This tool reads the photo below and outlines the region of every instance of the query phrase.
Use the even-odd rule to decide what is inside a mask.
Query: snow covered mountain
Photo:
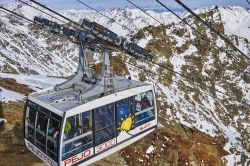
[[[121,24],[127,26],[132,32],[122,27],[93,11],[83,10],[75,10],[59,11],[64,15],[76,21],[83,17],[93,20],[112,30],[120,35],[130,37],[141,46],[151,49],[154,56],[154,61],[166,66],[192,79],[187,80],[172,72],[164,70],[146,62],[138,62],[134,59],[126,56],[121,57],[126,61],[141,66],[169,79],[163,79],[127,65],[122,65],[126,68],[121,68],[114,62],[116,74],[130,75],[135,79],[154,82],[157,88],[160,117],[170,122],[181,123],[204,132],[227,142],[224,148],[231,154],[225,157],[228,165],[250,165],[250,87],[249,62],[241,56],[217,36],[187,13],[178,13],[206,36],[210,41],[200,39],[198,35],[169,12],[159,13],[147,11],[165,25],[160,24],[137,9],[108,9],[102,12]],[[59,76],[70,76],[76,71],[78,56],[78,46],[65,39],[40,30],[35,26],[0,12],[0,71],[19,74],[24,73]],[[212,24],[216,29],[231,39],[232,42],[246,54],[250,56],[250,11],[240,7],[228,7],[224,8],[212,7],[213,8],[197,9],[195,12]],[[16,4],[8,6],[9,9],[16,11],[31,19],[36,15],[53,19],[27,6]],[[88,54],[92,67],[100,60],[97,55]],[[218,50],[217,46],[222,47],[222,51],[226,49],[228,53]],[[215,92],[210,87],[214,88],[223,93]]]

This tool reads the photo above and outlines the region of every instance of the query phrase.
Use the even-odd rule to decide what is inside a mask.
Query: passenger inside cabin
[[[140,103],[141,109],[145,109],[146,108],[151,107],[151,105],[147,97],[147,95],[144,95],[144,96],[141,101]]]
[[[81,134],[82,130],[82,126],[79,125],[79,124],[75,124],[77,125],[72,129],[72,136],[73,138],[76,137]]]
[[[140,112],[141,110],[141,106],[139,102],[137,103],[136,104],[136,112]]]
[[[82,116],[82,127],[83,133],[84,133],[90,130],[92,126],[91,125],[91,119],[90,112],[86,112],[88,113],[83,113]]]
[[[67,117],[65,124],[64,132],[63,137],[64,140],[67,140],[73,138],[72,135],[72,130],[74,122],[73,124],[72,121],[74,119],[69,119],[72,117],[68,118]],[[62,147],[63,159],[65,156],[65,152],[67,152],[69,150],[72,145],[71,143],[69,144],[67,144]]]
[[[83,127],[83,126],[79,124],[79,116],[77,115],[78,116],[69,117],[68,120],[68,124],[66,125],[70,126],[69,125],[71,126],[69,131],[67,135],[67,139],[70,139],[76,137],[81,134]]]
[[[141,94],[141,98],[137,104],[136,105],[136,111],[139,112],[145,110],[147,108],[151,107],[152,105],[149,100],[147,94],[148,93],[143,93],[145,94]],[[141,120],[146,119],[149,117],[149,112],[143,112],[145,113],[141,113],[139,116],[140,121]],[[139,99],[138,96],[137,98]]]
[[[64,138],[65,140],[68,139],[69,136],[71,132],[71,127],[72,129],[71,124],[68,118],[66,120],[64,132]]]
[[[129,116],[127,115],[129,115],[131,111],[130,111],[128,102],[125,101],[127,100],[124,100],[122,101],[117,104],[118,116],[118,121],[120,121],[127,117]]]
[[[95,109],[94,114],[95,126],[95,130],[99,130],[110,125],[114,122],[114,104],[112,103],[113,104],[109,104]]]
[[[48,136],[52,137],[55,141],[56,140],[59,138],[59,130],[60,126],[56,126],[56,125],[51,122],[53,121],[50,121],[48,131]]]

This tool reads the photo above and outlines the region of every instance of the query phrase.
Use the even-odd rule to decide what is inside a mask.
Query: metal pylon
[[[113,75],[113,69],[110,64],[109,54],[108,53],[108,49],[104,49],[103,54],[103,59],[102,70],[102,74],[104,81],[104,94],[106,95],[110,94],[114,92],[114,88]]]

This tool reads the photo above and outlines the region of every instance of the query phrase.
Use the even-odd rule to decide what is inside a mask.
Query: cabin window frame
[[[94,120],[93,124],[94,128],[94,147],[98,147],[96,146],[103,144],[105,142],[117,137],[116,130],[116,109],[115,102],[111,102],[113,103],[108,103],[99,107],[96,108],[91,111],[95,112],[93,114]],[[103,108],[106,107],[106,111],[109,107],[110,105],[113,108],[111,112],[110,113],[112,116],[112,121],[110,121],[110,123],[101,128],[96,128],[96,123],[101,122],[96,120],[97,113],[97,109]],[[103,140],[101,140],[96,139],[101,137],[96,136],[102,132],[104,133],[102,134],[103,136],[106,130],[106,135],[105,137],[102,137]],[[109,132],[107,132],[110,128],[111,133]],[[107,133],[110,133],[108,136]],[[111,119],[107,119],[105,120],[109,120]],[[104,114],[103,116],[105,116]]]
[[[91,110],[87,111],[85,111],[78,114],[73,115],[68,117],[65,117],[65,121],[64,126],[62,129],[61,134],[63,138],[62,137],[61,150],[61,155],[62,161],[75,155],[79,154],[79,153],[92,147],[93,147],[93,123],[92,118],[93,114]],[[74,118],[75,120],[73,123],[76,125],[81,125],[80,122],[83,124],[82,118],[83,120],[83,114],[87,114],[85,113],[89,113],[89,125],[90,125],[87,131],[84,131],[82,128],[82,133],[78,134],[75,136],[68,138],[65,139],[65,128],[68,118]],[[74,143],[80,142],[84,142],[88,137],[91,138],[87,141],[89,142],[84,143],[79,146],[72,147],[74,146]],[[71,123],[71,128],[72,128],[72,124]],[[78,123],[78,124],[75,123],[79,122]],[[68,122],[70,123],[72,122]]]
[[[46,149],[47,133],[47,127],[49,118],[50,117],[42,112],[37,111],[36,116],[36,124],[35,131],[36,129],[35,136],[35,145],[41,147],[38,149],[42,149],[42,150],[42,151],[46,151],[47,147]],[[39,128],[41,128],[40,123],[40,121],[44,121],[43,120],[47,121],[42,125],[46,124],[45,125],[45,129],[44,130],[46,131],[43,131]],[[41,140],[40,139],[38,141],[38,138],[39,134],[42,138]],[[42,141],[40,140],[45,141],[44,142],[44,145],[43,142],[40,142]],[[44,116],[46,116],[47,119],[46,120]],[[38,121],[39,119],[39,123]],[[45,148],[43,149],[41,148]]]
[[[133,102],[132,104],[132,108],[131,105],[131,98],[134,98],[134,96],[131,96],[115,102],[116,119],[117,119],[116,121],[117,125],[130,115],[133,116],[134,112],[133,107]],[[125,106],[122,105],[126,104]],[[120,107],[121,104],[122,106]],[[125,100],[127,101],[124,101]],[[126,106],[127,105],[127,108]],[[122,114],[124,115],[121,115]]]
[[[25,114],[25,123],[24,121],[25,127],[25,133],[24,137],[33,144],[39,149],[47,155],[53,160],[57,162],[58,161],[59,149],[59,140],[60,134],[59,136],[60,131],[60,127],[62,124],[62,117],[47,109],[29,100],[28,100],[26,105]],[[50,119],[54,119],[59,125],[58,130],[57,128],[58,134],[57,141],[54,141],[57,150],[55,151],[54,152],[49,149],[47,144],[48,142],[48,127],[50,120]],[[41,114],[47,116],[47,123],[45,126],[45,133],[42,133],[44,132],[38,130],[37,125],[37,121],[39,114]],[[33,127],[33,125],[29,123],[29,114],[30,110],[36,111],[35,112],[35,122]],[[44,137],[45,135],[45,142],[44,146],[41,142],[38,141],[36,137],[37,133],[42,134]],[[33,128],[34,131],[32,139],[29,138],[30,135],[28,133],[28,128],[29,126]],[[43,149],[37,144],[40,144],[46,148],[44,149]],[[50,151],[55,156],[52,156],[47,152]],[[52,116],[53,114],[57,116],[58,117],[54,117]]]
[[[136,94],[134,100],[134,115],[133,113],[134,119],[134,128],[135,128],[150,121],[154,120],[156,115],[155,110],[155,98],[153,90],[149,90],[144,92]],[[151,101],[149,98],[147,102],[148,102],[152,105],[151,106],[141,109],[142,108],[137,108],[137,105],[140,104],[142,103],[140,102],[144,102],[146,101],[142,101],[144,97],[148,98],[147,93],[151,93]],[[136,101],[136,96],[139,95],[140,95],[141,101]],[[140,109],[142,110],[139,110]],[[142,117],[139,117],[140,116]]]
[[[60,122],[60,120],[53,117],[52,114],[50,114],[47,125],[46,140],[46,152],[50,157],[52,156],[48,153],[50,153],[56,156],[54,157],[57,158],[58,158],[59,151],[60,131],[61,131],[62,119]],[[50,137],[49,134],[49,126],[52,119],[56,124],[57,122],[57,131],[53,133]],[[53,150],[48,146],[49,140],[53,145],[54,143],[54,150]],[[56,135],[57,134],[57,138],[54,138]],[[55,133],[57,132],[59,133]]]

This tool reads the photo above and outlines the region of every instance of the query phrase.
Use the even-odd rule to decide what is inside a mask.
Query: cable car
[[[154,131],[157,126],[157,112],[154,85],[133,80],[129,78],[113,77],[112,70],[107,49],[103,51],[103,56],[102,73],[99,75],[92,74],[87,64],[87,60],[85,56],[85,48],[80,45],[79,66],[76,75],[71,78],[67,81],[52,88],[33,93],[29,95],[26,103],[24,118],[24,124],[25,128],[24,133],[25,139],[25,143],[28,149],[47,164],[53,166],[87,165],[95,162],[115,152],[124,148]]]

